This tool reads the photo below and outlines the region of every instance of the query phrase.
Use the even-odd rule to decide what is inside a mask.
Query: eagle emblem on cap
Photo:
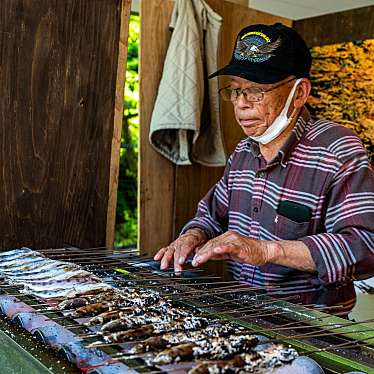
[[[265,57],[265,55],[269,56],[269,57],[274,55],[273,53],[281,44],[281,39],[280,37],[273,42],[269,42],[259,46],[254,44],[247,40],[238,40],[236,47],[236,53],[240,55],[243,58],[251,59],[256,58]]]

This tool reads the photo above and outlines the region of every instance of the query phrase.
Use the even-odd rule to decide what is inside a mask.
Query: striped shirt
[[[291,134],[274,159],[267,163],[261,154],[257,143],[249,138],[242,140],[230,156],[223,176],[199,203],[196,216],[183,228],[182,233],[193,227],[202,228],[210,239],[230,230],[253,239],[268,240],[300,240],[309,248],[317,270],[314,274],[270,263],[259,267],[236,262],[227,265],[234,278],[254,286],[268,288],[268,293],[274,293],[274,285],[278,285],[276,293],[283,296],[296,295],[301,303],[327,306],[340,305],[339,312],[352,310],[356,299],[352,280],[364,279],[374,275],[374,176],[369,163],[366,151],[358,137],[349,129],[330,121],[312,118],[304,107]],[[302,205],[310,214],[306,222],[298,222],[287,214],[278,213],[280,203],[285,201]]]

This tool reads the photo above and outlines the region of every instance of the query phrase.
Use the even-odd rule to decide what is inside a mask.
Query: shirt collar
[[[292,152],[296,145],[302,137],[304,133],[308,123],[311,118],[309,111],[304,106],[299,115],[295,125],[290,135],[286,141],[280,149],[277,158],[282,166],[285,167]],[[259,144],[255,141],[249,138],[250,150],[253,156],[256,157],[261,156],[260,151]]]
[[[279,151],[278,154],[279,159],[282,166],[285,167],[294,149],[304,134],[309,121],[311,118],[309,111],[304,107],[303,107],[294,127],[291,133]]]

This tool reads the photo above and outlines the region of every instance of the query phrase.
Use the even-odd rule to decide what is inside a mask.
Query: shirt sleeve
[[[333,178],[326,196],[325,223],[325,232],[299,239],[306,244],[310,251],[317,268],[319,280],[324,284],[354,280],[366,279],[374,275],[374,176],[366,154],[361,153],[340,162],[340,167]]]
[[[223,176],[208,192],[203,199],[199,202],[197,212],[194,218],[187,223],[183,228],[181,232],[181,235],[191,228],[198,228],[203,230],[209,239],[211,239],[227,231],[228,214],[229,206],[229,187],[228,183],[230,170],[232,159],[232,154],[227,163]]]

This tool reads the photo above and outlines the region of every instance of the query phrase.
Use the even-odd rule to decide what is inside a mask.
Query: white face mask
[[[280,135],[290,124],[294,116],[297,109],[295,107],[288,119],[287,114],[292,99],[298,84],[302,79],[297,79],[291,91],[288,96],[287,100],[281,112],[275,119],[273,122],[266,130],[262,135],[256,136],[250,136],[250,138],[262,144],[266,144],[270,142]]]

